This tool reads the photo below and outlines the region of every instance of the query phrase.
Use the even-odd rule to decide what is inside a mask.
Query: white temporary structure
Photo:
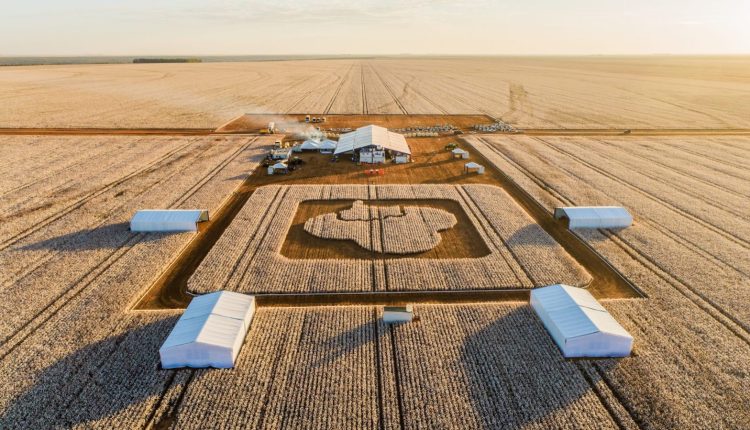
[[[464,171],[467,173],[471,172],[475,172],[479,174],[483,174],[485,170],[484,166],[474,162],[468,162],[470,163],[466,163],[464,167]]]
[[[303,151],[318,151],[320,148],[320,144],[317,142],[313,140],[305,140],[300,146],[299,144],[299,149]]]
[[[292,153],[292,149],[290,148],[278,148],[276,149],[272,149],[270,153],[271,157],[271,159],[276,160],[282,160],[290,158]]]
[[[255,312],[255,300],[253,296],[226,291],[221,291],[194,297],[159,350],[162,368],[199,367],[232,368],[241,347]]]
[[[469,157],[469,152],[465,150],[458,148],[456,148],[451,151],[453,155],[454,158],[468,159]]]
[[[393,162],[397,164],[402,164],[409,163],[410,161],[410,156],[406,154],[398,154],[393,158]]]
[[[267,171],[268,175],[272,175],[276,173],[277,171],[286,172],[288,169],[288,165],[282,162],[278,162],[274,164],[270,166],[269,166]]]
[[[320,143],[319,148],[320,152],[323,153],[330,153],[334,152],[337,146],[336,142],[332,140],[325,140]]]
[[[412,305],[407,305],[405,306],[388,306],[384,307],[383,319],[385,323],[395,323],[408,322],[412,321],[413,317],[413,310]]]
[[[202,209],[145,209],[143,210],[138,210],[131,219],[130,224],[130,230],[134,232],[165,232],[188,231],[198,231],[197,223],[209,220],[208,210]]]
[[[337,154],[347,153],[369,147],[378,147],[390,150],[398,153],[410,155],[411,151],[404,136],[400,134],[392,132],[383,127],[372,125],[361,127],[352,132],[343,134],[340,137],[334,153]]]
[[[530,304],[565,357],[621,357],[628,356],[632,350],[633,338],[587,290],[560,284],[531,290]]]
[[[582,228],[625,228],[630,226],[633,222],[632,215],[624,207],[608,206],[601,206],[597,207],[559,207],[554,210],[554,217],[557,219],[565,218],[569,220],[569,229]]]

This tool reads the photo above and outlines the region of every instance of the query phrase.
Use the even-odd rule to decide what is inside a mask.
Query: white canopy
[[[406,154],[411,154],[410,149],[403,135],[389,131],[385,128],[373,125],[361,127],[352,132],[341,135],[335,150],[335,154],[350,152],[369,146],[380,146],[386,149]]]
[[[287,169],[288,167],[287,165],[281,162],[279,162],[270,167],[272,167],[275,170]]]
[[[306,140],[300,145],[300,149],[303,150],[317,150],[320,148],[320,144],[318,142],[311,140]]]
[[[254,313],[255,307],[254,297],[227,291],[222,291],[195,297],[191,302],[159,350],[162,368],[201,367],[231,368],[240,350]]]
[[[334,150],[337,146],[337,142],[336,142],[332,140],[325,140],[319,144],[319,149],[324,150]]]
[[[460,148],[456,148],[451,151],[454,154],[458,155],[462,155],[467,153],[469,152]]]
[[[469,162],[465,164],[465,168],[468,169],[478,169],[483,167],[483,166],[475,162]]]
[[[155,210],[147,209],[137,211],[130,221],[130,230],[136,232],[160,232],[183,231],[197,231],[197,222],[208,221],[209,218],[208,211],[203,209],[185,210],[170,209],[162,210]]]
[[[624,228],[632,225],[633,219],[631,214],[624,207],[606,206],[598,207],[560,207],[555,209],[554,214],[556,219],[566,218],[569,219],[569,229],[582,228]]]
[[[532,290],[530,303],[565,357],[621,357],[628,356],[632,349],[633,338],[587,290],[560,284]]]

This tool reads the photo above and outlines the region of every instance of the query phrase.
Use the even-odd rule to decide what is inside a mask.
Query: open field
[[[522,128],[750,128],[750,107],[745,101],[750,94],[750,58],[746,57],[650,57],[512,58],[429,58],[357,59],[228,63],[37,66],[0,68],[0,95],[4,108],[0,113],[0,127],[163,127],[216,128],[244,112],[398,114],[488,114]]]
[[[4,317],[0,327],[1,427],[44,428],[59,418],[73,399],[99,395],[92,392],[98,378],[115,375],[97,373],[106,364],[124,360],[129,342],[150,343],[154,352],[171,325],[159,323],[164,316],[128,313],[131,305],[191,238],[191,234],[131,234],[127,222],[136,209],[146,207],[202,207],[214,211],[257,163],[258,156],[268,143],[256,137],[114,137],[98,138],[2,137],[7,157],[3,159],[2,210],[4,219],[1,251],[3,306]],[[138,360],[127,359],[138,366],[142,378],[153,379],[153,362],[148,354],[139,354]],[[144,386],[132,385],[134,392],[123,391],[106,402],[115,408]],[[119,374],[123,383],[138,381],[135,373]],[[46,404],[42,414],[36,406]]]
[[[517,137],[497,139],[487,137],[474,140],[500,167],[538,197],[549,208],[562,205],[613,204],[627,206],[639,221],[633,227],[611,235],[637,258],[656,265],[682,282],[685,288],[696,293],[746,328],[750,328],[750,313],[747,306],[735,298],[747,296],[750,288],[750,201],[747,197],[750,186],[750,175],[738,163],[740,154],[748,151],[749,140],[745,138],[677,139],[637,142],[626,139],[582,139]],[[540,185],[550,191],[538,193]]]
[[[207,428],[559,428],[750,429],[750,312],[747,303],[750,283],[750,176],[747,169],[750,138],[735,136],[562,136],[472,135],[458,143],[489,168],[484,176],[461,174],[462,160],[451,160],[442,148],[447,139],[413,139],[416,163],[387,167],[385,176],[367,176],[354,163],[303,153],[306,165],[289,175],[270,177],[256,167],[275,136],[0,136],[4,156],[0,161],[0,289],[5,296],[0,334],[0,428]],[[132,308],[178,256],[227,218],[205,260],[190,282],[207,290],[226,286],[314,291],[337,279],[336,288],[367,288],[372,292],[446,286],[451,276],[493,287],[555,282],[566,276],[584,283],[586,275],[561,246],[560,232],[544,221],[534,204],[547,216],[556,205],[620,204],[634,212],[635,224],[626,230],[573,231],[631,281],[647,299],[602,299],[603,304],[635,338],[634,354],[626,359],[564,360],[526,302],[415,305],[416,322],[398,326],[383,325],[378,306],[259,307],[234,370],[160,370],[157,352],[181,312],[175,310],[137,311]],[[432,207],[452,213],[458,224],[439,233],[447,246],[479,240],[491,254],[457,258],[461,263],[496,256],[496,276],[489,281],[487,271],[428,273],[451,259],[440,243],[415,257],[375,258],[376,250],[358,254],[344,241],[303,247],[299,226],[312,217],[348,209],[358,200],[374,215],[373,201]],[[234,204],[237,213],[213,220],[197,234],[134,234],[126,223],[136,209],[146,207],[206,207],[213,214],[229,213]],[[348,79],[362,75],[384,88],[364,103],[395,107],[428,103],[415,92],[390,106],[382,95],[399,94],[386,67],[397,60],[374,60],[360,72],[349,59]],[[606,67],[591,59],[559,64],[564,84],[567,69],[590,66],[593,86],[600,75],[638,73],[622,62]],[[690,88],[691,70],[642,65],[652,79],[677,79]],[[740,92],[744,83],[721,70],[708,68],[702,84],[722,76]],[[356,100],[336,98],[330,108],[357,106]],[[430,100],[439,106],[448,92],[431,89]],[[295,282],[279,282],[275,270],[289,270]],[[480,72],[476,70],[450,80],[467,81]],[[366,219],[362,206],[348,219]],[[411,271],[428,279],[403,279]],[[415,77],[409,88],[429,84]],[[331,260],[345,251],[354,259]],[[735,115],[716,109],[717,118]],[[711,86],[712,98],[724,94]]]

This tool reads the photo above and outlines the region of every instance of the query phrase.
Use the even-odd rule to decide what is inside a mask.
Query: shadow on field
[[[136,234],[130,231],[128,222],[122,222],[122,223],[110,224],[91,229],[85,229],[46,239],[23,246],[19,249],[28,251],[43,250],[68,251],[83,251],[107,249],[116,249],[122,246],[125,242]],[[140,242],[155,241],[170,235],[179,233],[146,233]]]
[[[547,233],[540,227],[534,223],[533,224],[529,224],[514,232],[509,238],[507,242],[514,245],[530,245],[544,247],[558,246],[558,243]]]
[[[323,356],[316,360],[313,367],[323,367],[329,365],[371,342],[376,341],[378,337],[382,337],[386,331],[379,331],[376,335],[377,324],[379,320],[364,323],[343,332],[339,333],[335,336],[328,338],[320,348],[323,352]]]
[[[223,180],[225,181],[242,180],[243,180],[247,179],[249,175],[250,174],[244,173],[227,178]]]
[[[84,345],[70,345],[71,353],[42,370],[34,374],[33,384],[4,409],[0,418],[0,429],[15,429],[69,428],[75,426],[89,426],[95,421],[112,416],[151,398],[160,396],[172,371],[160,370],[158,348],[165,339],[178,316],[174,315],[133,329],[119,336],[113,336],[92,344]],[[52,340],[51,348],[61,348],[60,340]],[[27,359],[33,361],[33,355]]]
[[[528,306],[523,306],[494,321],[467,337],[461,352],[461,362],[466,380],[466,387],[473,409],[473,414],[481,428],[523,428],[534,424],[549,427],[575,425],[593,419],[589,415],[601,416],[608,414],[601,406],[599,411],[591,410],[591,399],[598,403],[598,398],[575,361],[565,360],[559,350]],[[477,309],[467,308],[460,310],[462,320],[477,318],[471,314]],[[599,360],[612,364],[607,368],[612,369],[618,364],[616,360]],[[572,405],[581,401],[584,396],[588,397],[586,404]]]

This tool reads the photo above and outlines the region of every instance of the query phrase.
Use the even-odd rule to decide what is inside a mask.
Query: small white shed
[[[469,152],[460,148],[456,148],[451,151],[452,152],[453,158],[468,159],[470,154],[469,153]]]
[[[225,291],[221,291],[196,297],[191,302],[159,350],[162,367],[167,369],[171,368],[188,367],[198,368],[203,367],[228,368],[234,367],[235,360],[241,348],[255,311],[255,300],[253,296]]]
[[[625,228],[631,226],[633,222],[633,218],[626,208],[614,206],[591,206],[587,207],[560,207],[555,209],[554,216],[557,219],[569,219],[569,229],[584,228]]]
[[[395,153],[393,158],[393,162],[397,164],[402,164],[409,163],[410,161],[410,155],[408,154]]]
[[[278,173],[287,173],[288,171],[288,165],[284,163],[280,162],[268,167],[268,172],[267,170],[268,175],[272,175]]]
[[[530,304],[565,357],[624,357],[629,355],[632,349],[633,338],[587,290],[560,284],[531,290]]]
[[[194,231],[198,230],[197,223],[209,220],[208,210],[202,209],[145,209],[143,210],[138,210],[131,219],[130,224],[130,230],[134,232],[165,232]]]
[[[412,305],[408,305],[404,306],[385,306],[384,309],[383,318],[384,322],[389,324],[396,323],[408,322],[412,321],[413,317],[413,310]]]
[[[271,149],[270,156],[272,160],[284,160],[290,158],[292,153],[292,149],[290,148],[279,148],[275,149]]]
[[[474,162],[470,162],[465,164],[464,168],[464,172],[466,173],[470,173],[475,172],[479,174],[483,174],[485,170],[484,166]]]

